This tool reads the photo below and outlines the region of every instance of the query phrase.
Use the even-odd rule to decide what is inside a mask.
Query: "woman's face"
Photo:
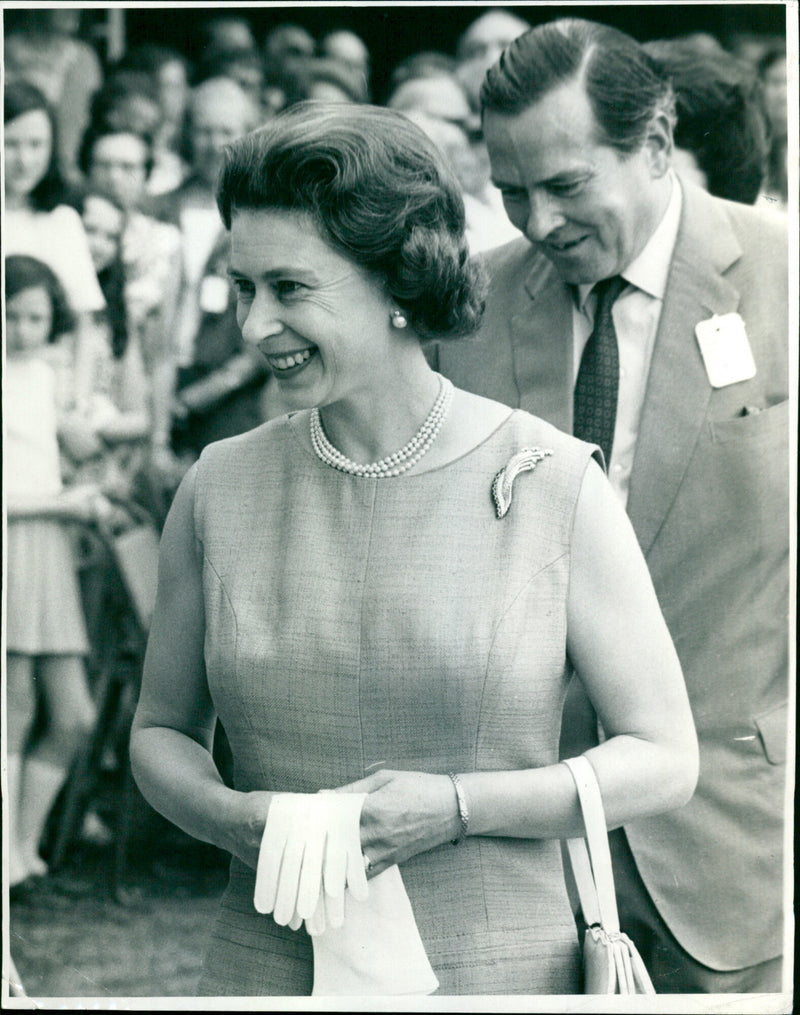
[[[285,403],[295,409],[327,405],[345,399],[387,390],[397,376],[394,355],[412,339],[408,333],[390,327],[391,301],[380,282],[326,242],[308,215],[281,210],[247,211],[234,212],[231,233],[231,276],[237,295],[237,320],[245,340],[259,349],[266,358],[279,385]]]
[[[7,348],[10,353],[22,354],[35,351],[48,343],[51,333],[53,321],[52,301],[48,291],[43,285],[24,289],[6,301],[6,328]]]
[[[43,110],[31,110],[4,124],[5,189],[7,197],[22,199],[27,198],[44,177],[49,167],[52,151],[52,129],[47,113]]]
[[[95,271],[99,273],[110,265],[118,255],[124,224],[124,215],[121,210],[101,196],[92,195],[85,199],[82,218]]]
[[[89,179],[92,184],[106,190],[127,210],[135,208],[144,195],[147,175],[146,168],[148,152],[146,144],[137,134],[121,133],[101,136],[94,144],[89,169]]]

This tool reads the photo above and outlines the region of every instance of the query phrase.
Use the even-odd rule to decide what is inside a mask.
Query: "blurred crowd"
[[[9,644],[9,796],[19,803],[11,867],[12,884],[46,872],[39,848],[46,819],[74,756],[96,720],[86,660],[93,632],[103,627],[103,596],[88,595],[99,614],[87,615],[87,591],[102,585],[111,562],[88,565],[73,532],[99,526],[106,535],[146,519],[158,531],[180,478],[208,443],[251,428],[283,411],[263,357],[242,343],[227,273],[227,237],[215,204],[215,182],[223,146],[297,102],[309,100],[386,104],[413,119],[445,153],[463,190],[470,247],[475,254],[518,236],[506,217],[482,141],[478,94],[485,73],[508,43],[531,26],[497,7],[477,18],[460,36],[452,54],[422,49],[387,69],[385,95],[372,90],[370,49],[353,31],[337,29],[316,39],[302,26],[283,22],[258,39],[247,18],[223,15],[205,21],[199,59],[155,43],[134,46],[108,67],[80,34],[80,11],[65,7],[5,12],[5,159],[6,483],[8,502],[9,615],[31,595],[47,603],[47,635],[17,620],[21,640]],[[677,99],[676,168],[723,198],[783,210],[787,201],[786,55],[782,40],[746,37],[723,45],[708,33],[648,42],[648,50],[672,80]],[[35,666],[48,719],[42,727],[29,678]],[[53,556],[81,581],[54,581]]]

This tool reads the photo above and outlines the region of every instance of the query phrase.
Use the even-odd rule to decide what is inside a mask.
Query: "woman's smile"
[[[316,349],[309,347],[301,349],[277,354],[263,352],[272,370],[277,377],[284,377],[293,376],[302,370],[316,353]]]

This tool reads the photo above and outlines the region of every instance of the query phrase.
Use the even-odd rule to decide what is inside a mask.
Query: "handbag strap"
[[[564,760],[576,783],[585,829],[585,838],[567,839],[567,846],[584,918],[588,925],[598,924],[609,934],[618,934],[620,930],[609,844],[601,793],[595,774],[590,762],[583,756]]]

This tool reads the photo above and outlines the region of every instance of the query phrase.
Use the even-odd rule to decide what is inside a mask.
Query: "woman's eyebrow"
[[[260,273],[259,277],[267,279],[278,277],[283,277],[288,275],[308,279],[315,279],[316,275],[312,268],[306,268],[296,265],[288,265],[284,266],[274,266]],[[245,278],[252,278],[247,273],[237,269],[234,265],[230,265],[226,270],[226,274],[230,277]]]

